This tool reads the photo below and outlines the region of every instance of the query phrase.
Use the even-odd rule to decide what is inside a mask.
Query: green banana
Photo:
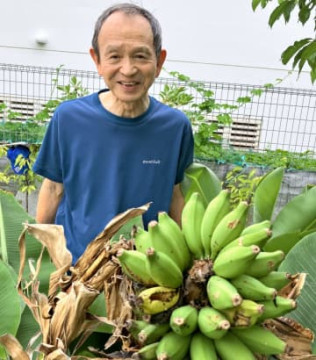
[[[258,303],[248,299],[244,299],[240,305],[236,307],[230,309],[226,309],[222,310],[222,311],[230,322],[231,326],[236,327],[249,327],[255,324],[260,317],[264,311],[264,305]]]
[[[275,300],[269,301],[263,301],[262,303],[264,307],[264,311],[263,312],[258,319],[258,321],[262,321],[270,318],[274,318],[282,316],[290,312],[296,308],[297,304],[295,300],[289,298],[285,298],[281,296],[276,296]]]
[[[271,228],[271,221],[269,220],[263,220],[263,221],[246,226],[242,232],[241,233],[242,236],[245,235],[256,232],[264,228]]]
[[[136,282],[141,283],[145,285],[154,285],[157,283],[153,279],[148,272],[144,271],[147,261],[146,255],[139,251],[135,250],[127,250],[120,248],[117,253],[117,257],[120,263],[123,272],[129,277]]]
[[[148,231],[147,231],[141,227],[138,227],[137,230],[136,234],[134,236],[134,242],[136,250],[141,252],[145,254],[146,250],[150,247],[152,246]]]
[[[212,306],[213,307],[218,310],[225,309],[237,306],[241,303],[242,299],[235,286],[231,282],[226,279],[216,275],[212,275],[209,279],[207,283],[207,293],[209,301]]]
[[[178,302],[180,294],[178,289],[171,288],[159,286],[155,286],[141,291],[138,295],[136,301],[141,304],[139,305],[145,314],[153,315],[160,313],[169,309],[174,306]]]
[[[280,290],[291,282],[291,274],[287,273],[288,272],[276,271],[271,271],[270,273],[263,277],[258,278],[260,281],[267,286],[272,287],[278,290]]]
[[[276,355],[281,354],[285,352],[287,346],[285,342],[276,335],[269,330],[259,325],[255,325],[251,327],[244,329],[232,329],[233,334],[237,336],[240,340],[254,352],[263,355]]]
[[[159,341],[156,342],[151,344],[146,345],[142,347],[137,351],[136,356],[137,359],[146,360],[155,360],[156,358],[156,353],[159,343]],[[133,357],[131,358],[134,358],[134,354]]]
[[[227,332],[230,327],[230,323],[223,313],[209,306],[204,306],[206,307],[201,308],[198,315],[198,325],[200,332],[210,339],[217,339],[224,336]]]
[[[169,243],[173,244],[177,251],[175,256],[179,259],[179,263],[181,264],[180,268],[183,270],[189,268],[192,262],[192,257],[190,251],[188,247],[183,233],[180,227],[176,221],[171,218],[167,212],[158,212],[158,220],[160,227],[161,232]]]
[[[245,298],[256,301],[269,300],[273,300],[277,294],[277,289],[268,287],[259,280],[249,275],[243,274],[231,280],[232,286],[233,284],[243,298]]]
[[[169,256],[162,252],[157,251],[153,248],[149,248],[146,252],[147,257],[146,268],[142,270],[148,273],[153,280],[160,286],[172,288],[177,288],[181,286],[183,281],[183,276],[182,272],[178,266]]]
[[[266,242],[272,234],[271,230],[268,228],[262,228],[260,230],[243,235],[241,235],[237,238],[224,247],[222,251],[224,251],[232,247],[237,246],[247,246],[256,245],[260,247],[261,249],[265,244]]]
[[[169,229],[173,227],[170,225],[173,220],[169,218],[170,220],[166,222],[166,220],[161,220],[161,222],[153,220],[149,222],[148,227],[148,232],[151,243],[154,249],[167,255],[175,262],[182,271],[188,267],[190,259],[190,254],[183,235],[179,227],[179,229],[181,236],[176,237],[169,233]],[[161,214],[159,219],[165,219]],[[166,216],[169,215],[165,212]]]
[[[190,305],[183,305],[173,310],[170,319],[170,326],[172,330],[176,333],[180,335],[185,336],[189,335],[195,331],[198,325],[198,310],[194,307]]]
[[[131,319],[127,321],[126,328],[133,338],[137,341],[138,337],[138,334],[149,324],[147,321],[141,320]]]
[[[238,205],[221,219],[221,220],[215,228],[211,240],[211,259],[214,260],[221,249],[225,247],[229,243],[238,237],[244,228],[247,218],[249,208],[249,204],[244,201],[240,201]]]
[[[243,360],[256,360],[255,356],[249,348],[236,336],[232,332],[228,332],[225,336],[219,339],[214,339],[214,343],[216,350],[219,355],[221,360],[234,360],[238,359]]]
[[[190,335],[184,336],[179,335],[172,331],[170,331],[162,337],[157,348],[156,352],[156,356],[158,360],[183,360],[187,354],[189,350],[191,337]]]
[[[214,230],[218,224],[222,219],[225,216],[229,213],[230,209],[230,191],[226,189],[222,189],[209,203],[206,208],[202,221],[201,226],[201,239],[205,255],[209,257],[211,249],[211,238],[213,234]]]
[[[216,275],[226,278],[233,278],[245,273],[247,269],[258,255],[260,252],[260,248],[255,245],[250,246],[243,246],[230,248],[225,251],[219,253],[213,264],[213,270]]]
[[[181,215],[182,229],[188,247],[193,255],[195,259],[202,259],[204,256],[202,243],[201,236],[201,225],[203,217],[205,212],[205,208],[203,200],[201,196],[198,192],[193,193],[185,204]]]
[[[169,323],[158,323],[152,324],[154,323],[149,323],[138,333],[137,340],[141,345],[147,345],[155,342],[159,340],[164,334],[168,332],[170,328]]]
[[[190,359],[193,360],[217,360],[217,356],[213,340],[212,340],[201,333],[197,332],[193,334],[190,345]]]
[[[276,251],[267,252],[263,251],[259,253],[255,260],[251,263],[245,272],[246,274],[259,278],[267,275],[272,271],[276,270],[285,257],[285,253],[281,250],[274,250]]]

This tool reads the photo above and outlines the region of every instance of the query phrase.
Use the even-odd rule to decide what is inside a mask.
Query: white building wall
[[[271,30],[268,25],[268,17],[273,7],[263,10],[259,9],[254,13],[251,8],[251,0],[197,0],[193,1],[183,0],[134,0],[133,2],[145,6],[155,14],[160,21],[163,29],[164,47],[169,51],[165,68],[169,71],[178,71],[196,80],[228,82],[260,85],[272,82],[279,78],[285,78],[291,66],[283,66],[280,60],[281,52],[295,40],[313,36],[312,23],[303,27],[296,23],[296,18],[286,25],[280,20]],[[0,21],[0,62],[16,64],[55,67],[63,64],[66,68],[88,70],[94,70],[94,65],[88,53],[95,21],[104,8],[117,2],[105,0],[1,0]],[[307,68],[298,79],[295,73],[285,79],[281,86],[301,88],[312,88]],[[36,44],[36,37],[42,34],[47,37],[47,44],[43,46]]]

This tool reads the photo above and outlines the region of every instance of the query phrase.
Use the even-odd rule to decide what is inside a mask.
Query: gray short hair
[[[92,40],[92,46],[97,57],[99,60],[100,56],[98,41],[98,37],[103,24],[109,16],[115,12],[122,12],[128,15],[140,15],[147,19],[150,24],[152,30],[153,36],[153,43],[155,50],[156,55],[158,60],[161,51],[162,43],[162,33],[160,24],[156,18],[147,10],[137,5],[128,3],[120,3],[112,6],[108,8],[100,15],[95,24],[94,32]]]

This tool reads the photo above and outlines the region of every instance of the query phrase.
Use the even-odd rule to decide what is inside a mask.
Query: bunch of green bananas
[[[174,360],[189,358],[195,360],[215,360],[256,359],[256,354],[265,355],[274,355],[286,352],[287,344],[264,326],[264,320],[282,316],[296,307],[296,301],[279,295],[279,290],[291,282],[292,275],[277,270],[284,257],[284,253],[279,250],[271,252],[262,251],[262,247],[272,234],[270,221],[247,225],[249,206],[247,202],[241,201],[233,210],[230,205],[230,192],[224,188],[205,208],[200,193],[194,193],[186,203],[182,213],[182,228],[165,212],[158,213],[158,221],[149,222],[148,230],[138,229],[134,239],[135,247],[131,250],[120,250],[117,254],[123,272],[140,286],[136,301],[135,318],[126,326],[139,350],[134,354],[135,358],[143,359]]]

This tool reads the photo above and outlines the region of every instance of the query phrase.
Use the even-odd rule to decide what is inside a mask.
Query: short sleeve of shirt
[[[33,167],[33,171],[38,174],[53,181],[62,183],[63,181],[62,171],[60,157],[59,135],[58,114],[57,109],[49,124],[45,135],[38,155],[35,163]]]
[[[185,171],[189,165],[191,165],[193,161],[194,145],[193,135],[191,126],[189,122],[188,123],[184,129],[179,160],[177,173],[175,185],[179,183],[183,180]]]

